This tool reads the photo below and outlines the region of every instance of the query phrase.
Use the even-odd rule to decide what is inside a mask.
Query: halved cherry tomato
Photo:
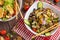
[[[1,30],[0,34],[1,32],[1,35],[6,35],[6,30]]]
[[[32,29],[35,33],[37,30],[36,28],[32,28]]]
[[[5,36],[5,40],[9,40],[11,39],[7,36]]]
[[[56,3],[60,1],[59,0],[55,0]]]
[[[6,10],[5,12],[4,10],[3,17],[5,17],[7,13]]]
[[[1,35],[1,30],[0,33]]]
[[[24,9],[26,12],[29,8],[29,5],[24,5]]]

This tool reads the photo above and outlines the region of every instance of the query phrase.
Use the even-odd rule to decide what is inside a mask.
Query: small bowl
[[[41,2],[43,3],[43,7],[45,8],[49,8],[55,12],[55,14],[56,12],[60,20],[60,13],[59,15],[60,11],[60,10],[59,10],[53,6],[45,2]],[[37,9],[37,5],[39,1],[38,1],[34,2],[34,3],[29,9],[26,13],[25,17],[23,18],[26,19],[28,20],[30,13],[32,13],[33,11],[33,9]],[[32,32],[34,34],[39,34],[35,32],[29,27],[29,26],[25,24],[26,28]],[[51,34],[52,35],[58,30],[56,29],[52,31]],[[42,35],[40,36],[44,36],[46,35]]]
[[[4,21],[1,19],[0,20],[2,22],[4,22],[12,20],[16,17],[16,15]],[[20,7],[21,10],[22,7],[22,0],[18,0],[18,3]],[[18,13],[19,13],[19,12],[18,11]]]

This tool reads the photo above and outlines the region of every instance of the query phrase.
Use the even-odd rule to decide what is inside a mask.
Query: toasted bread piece
[[[4,40],[5,39],[1,36],[0,35],[0,40]]]
[[[3,16],[4,11],[3,10],[0,6],[0,18],[4,17]]]
[[[4,4],[4,0],[0,0],[0,5],[2,6]]]

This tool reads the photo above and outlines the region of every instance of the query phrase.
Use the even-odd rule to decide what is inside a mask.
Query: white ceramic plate
[[[60,11],[58,10],[56,9],[58,8],[55,8],[51,5],[45,2],[43,2],[43,7],[45,8],[49,8],[55,12],[55,14],[56,12],[59,17],[59,21],[60,19],[60,13],[59,15]],[[37,9],[37,4],[39,1],[35,2],[34,3],[29,9],[26,13],[25,18],[23,18],[28,20],[30,13],[32,13],[33,11],[33,9]],[[33,34],[38,34],[32,30],[31,29],[30,27],[25,24],[27,29],[31,31]],[[56,29],[52,31],[51,34],[52,35],[55,33]],[[42,35],[40,36],[45,36],[43,35]]]
[[[1,18],[0,21],[4,22],[12,20],[16,17],[16,15],[12,17],[11,18],[6,20],[7,21],[3,21]],[[21,10],[22,6],[22,0],[18,0],[18,2]]]

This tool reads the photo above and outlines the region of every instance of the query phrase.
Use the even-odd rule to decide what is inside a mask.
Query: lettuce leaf
[[[5,2],[9,3],[13,3],[15,1],[13,0],[5,0]]]

